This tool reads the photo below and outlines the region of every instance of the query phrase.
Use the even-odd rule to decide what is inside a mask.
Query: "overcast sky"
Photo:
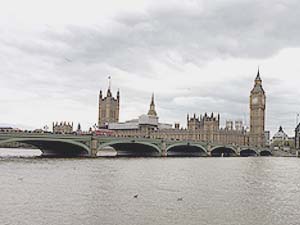
[[[51,125],[52,121],[73,121],[76,125],[79,121],[85,129],[97,122],[98,93],[101,88],[106,93],[108,76],[112,76],[112,87],[114,96],[119,87],[121,94],[121,121],[135,118],[148,111],[151,93],[155,93],[156,106],[161,122],[179,122],[186,127],[186,113],[220,112],[223,125],[226,119],[242,119],[249,125],[249,97],[259,65],[264,88],[267,94],[267,129],[274,133],[281,124],[291,136],[296,124],[296,115],[300,110],[300,21],[300,0],[294,0],[166,0],[162,1],[122,0],[51,0],[47,1],[33,0],[11,0],[0,2],[0,124],[14,124],[23,128],[41,128],[46,124]]]

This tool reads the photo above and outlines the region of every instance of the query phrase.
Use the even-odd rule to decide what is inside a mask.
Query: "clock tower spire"
[[[265,117],[266,101],[266,97],[265,92],[262,86],[262,80],[260,76],[260,72],[258,68],[258,72],[254,83],[254,86],[251,92],[250,97],[250,141],[250,146],[264,147],[265,143],[264,139],[265,123]]]

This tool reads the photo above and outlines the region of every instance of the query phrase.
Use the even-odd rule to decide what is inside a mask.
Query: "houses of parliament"
[[[120,94],[119,90],[114,98],[111,91],[111,85],[109,85],[105,98],[100,90],[99,102],[98,127],[108,129],[112,132],[114,136],[121,137],[136,137],[175,140],[205,142],[223,145],[230,144],[242,146],[264,147],[266,143],[265,121],[266,99],[266,95],[262,85],[262,81],[259,70],[254,81],[254,86],[250,93],[249,105],[250,115],[250,128],[249,130],[245,128],[242,121],[235,121],[235,125],[232,121],[227,121],[225,128],[220,127],[220,114],[214,115],[213,113],[209,114],[205,113],[197,117],[195,113],[193,116],[187,115],[187,129],[180,128],[180,124],[175,124],[175,128],[170,124],[160,123],[158,115],[155,108],[154,96],[152,94],[150,106],[148,113],[140,116],[138,118],[123,122],[119,122],[120,102]]]

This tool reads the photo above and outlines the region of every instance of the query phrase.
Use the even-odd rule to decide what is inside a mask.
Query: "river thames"
[[[155,224],[165,225],[184,224],[239,225],[243,224],[252,225],[298,225],[300,220],[300,158],[290,158],[261,157],[253,158],[131,158],[61,159],[35,158],[40,153],[32,149],[20,154],[19,150],[0,149],[0,200],[0,222],[4,225],[49,225],[80,225],[84,224],[131,225]]]

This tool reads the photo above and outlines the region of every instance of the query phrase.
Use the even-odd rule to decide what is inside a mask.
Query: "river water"
[[[0,150],[0,224],[40,225],[61,225],[65,224],[80,225],[87,224],[130,225],[157,224],[161,225],[188,224],[235,225],[245,224],[250,225],[287,225],[300,224],[300,159],[294,158],[150,158],[108,158],[86,159],[59,159],[33,158],[40,153],[30,149],[20,157],[20,153],[15,150]]]

